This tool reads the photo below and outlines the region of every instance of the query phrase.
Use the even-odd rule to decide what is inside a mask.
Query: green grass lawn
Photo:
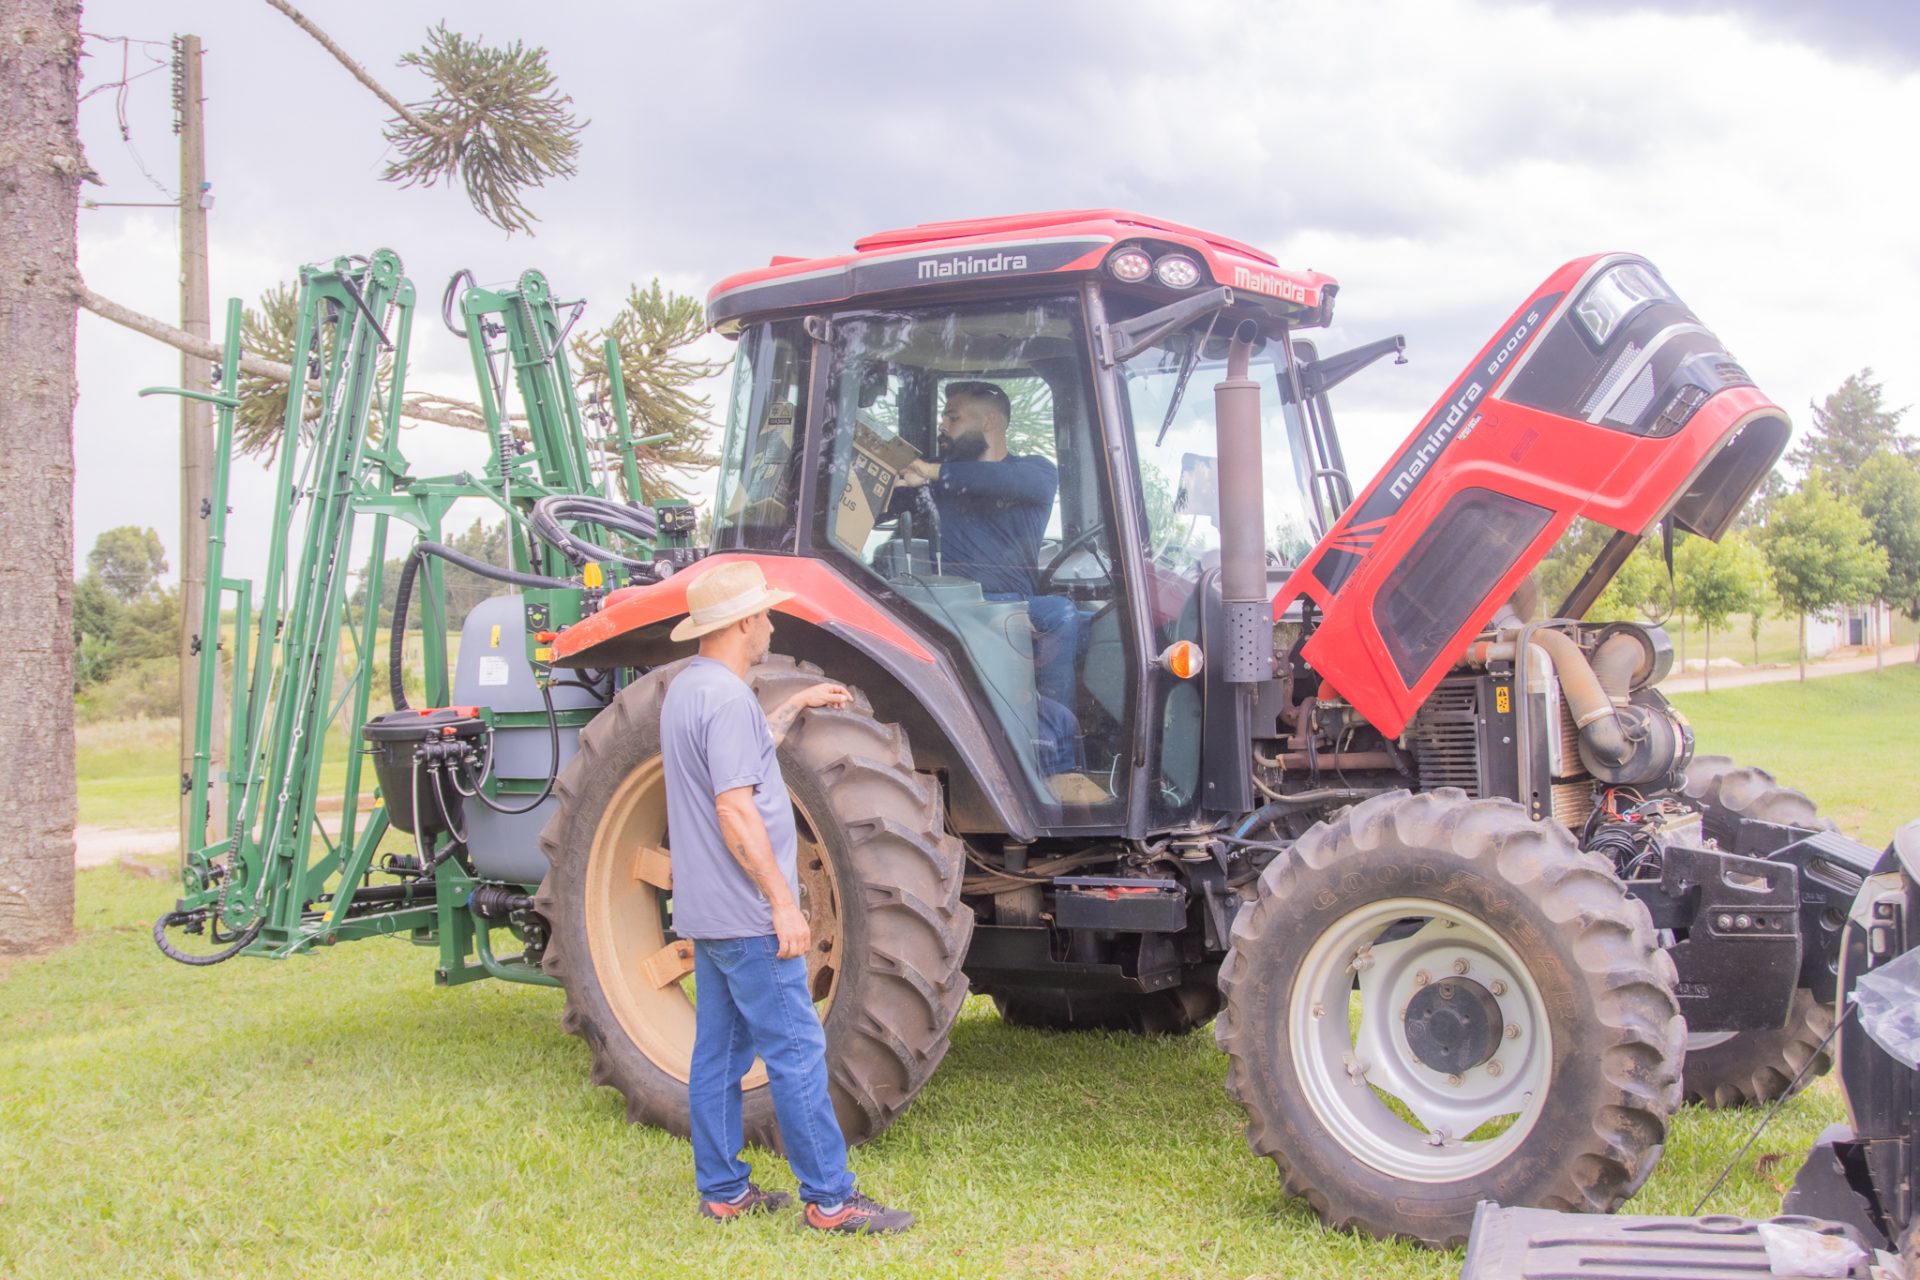
[[[1782,782],[1800,788],[1821,804],[1822,811],[1858,838],[1883,848],[1898,825],[1920,816],[1920,791],[1912,781],[1920,775],[1920,667],[1904,664],[1875,673],[1758,685],[1678,696],[1674,700],[1693,723],[1699,754],[1723,755],[1771,770]]]
[[[853,1156],[865,1190],[918,1211],[921,1228],[895,1240],[818,1239],[802,1234],[793,1215],[718,1227],[695,1216],[687,1145],[653,1130],[626,1126],[618,1096],[588,1083],[586,1047],[559,1031],[557,992],[493,983],[436,991],[430,954],[396,941],[369,942],[279,964],[242,960],[201,972],[169,964],[154,951],[145,924],[170,903],[171,887],[112,867],[81,874],[77,943],[0,975],[0,1277],[328,1274],[348,1276],[957,1276],[1454,1277],[1460,1258],[1325,1232],[1303,1205],[1281,1198],[1273,1168],[1248,1152],[1210,1032],[1156,1042],[1115,1035],[1048,1035],[1004,1026],[984,999],[969,1002],[944,1065],[899,1123]],[[1848,828],[1879,844],[1907,812],[1920,745],[1920,670],[1693,695],[1683,701],[1707,750],[1768,766],[1818,797]],[[1844,1110],[1828,1080],[1786,1106],[1709,1207],[1722,1213],[1772,1213],[1813,1137]],[[1745,1139],[1758,1113],[1685,1110],[1675,1118],[1661,1166],[1631,1209],[1686,1214]],[[761,1181],[791,1191],[783,1162],[755,1153]]]

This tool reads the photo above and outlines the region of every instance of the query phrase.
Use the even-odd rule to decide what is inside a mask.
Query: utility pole
[[[182,778],[190,777],[193,766],[193,709],[197,704],[197,655],[193,652],[207,584],[204,523],[212,473],[212,406],[184,396],[180,399],[181,429],[180,528],[177,550],[182,618],[179,666],[180,720],[179,761]],[[195,34],[175,38],[173,74],[175,129],[181,140],[179,236],[180,240],[181,329],[202,339],[210,339],[207,209],[211,202],[206,180],[201,39]],[[180,386],[190,391],[212,392],[211,363],[206,359],[182,354]],[[187,832],[203,832],[202,815],[189,815],[184,784],[181,805],[182,857],[189,853]],[[217,636],[197,637],[200,643],[217,644]]]

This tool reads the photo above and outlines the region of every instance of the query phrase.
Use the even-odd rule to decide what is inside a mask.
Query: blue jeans
[[[703,1200],[732,1200],[745,1191],[752,1170],[738,1155],[744,1145],[741,1080],[757,1054],[766,1065],[783,1146],[805,1202],[832,1206],[854,1191],[845,1142],[829,1097],[824,1031],[808,993],[805,958],[779,959],[777,937],[771,936],[695,941],[696,1033],[688,1089],[696,1187]]]
[[[1080,617],[1072,600],[1063,596],[1024,596],[1012,593],[987,592],[982,594],[986,600],[1006,602],[1023,600],[1027,603],[1029,620],[1034,630],[1033,652],[1036,692],[1071,710],[1077,700],[1075,668]]]

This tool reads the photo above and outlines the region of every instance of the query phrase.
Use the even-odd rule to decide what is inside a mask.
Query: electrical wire
[[[1793,1096],[1857,1006],[1848,1002],[1841,1014],[1814,1052],[1809,1055],[1789,1085],[1774,1101],[1741,1148],[1728,1162],[1719,1175],[1687,1216],[1697,1216],[1730,1175],[1786,1101]]]

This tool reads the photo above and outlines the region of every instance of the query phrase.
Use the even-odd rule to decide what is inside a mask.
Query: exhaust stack
[[[1255,683],[1273,678],[1272,616],[1267,584],[1263,491],[1260,385],[1247,375],[1258,327],[1244,320],[1235,328],[1229,350],[1227,377],[1216,385],[1216,447],[1221,539],[1221,579],[1227,626],[1227,650],[1222,671],[1230,683]]]

